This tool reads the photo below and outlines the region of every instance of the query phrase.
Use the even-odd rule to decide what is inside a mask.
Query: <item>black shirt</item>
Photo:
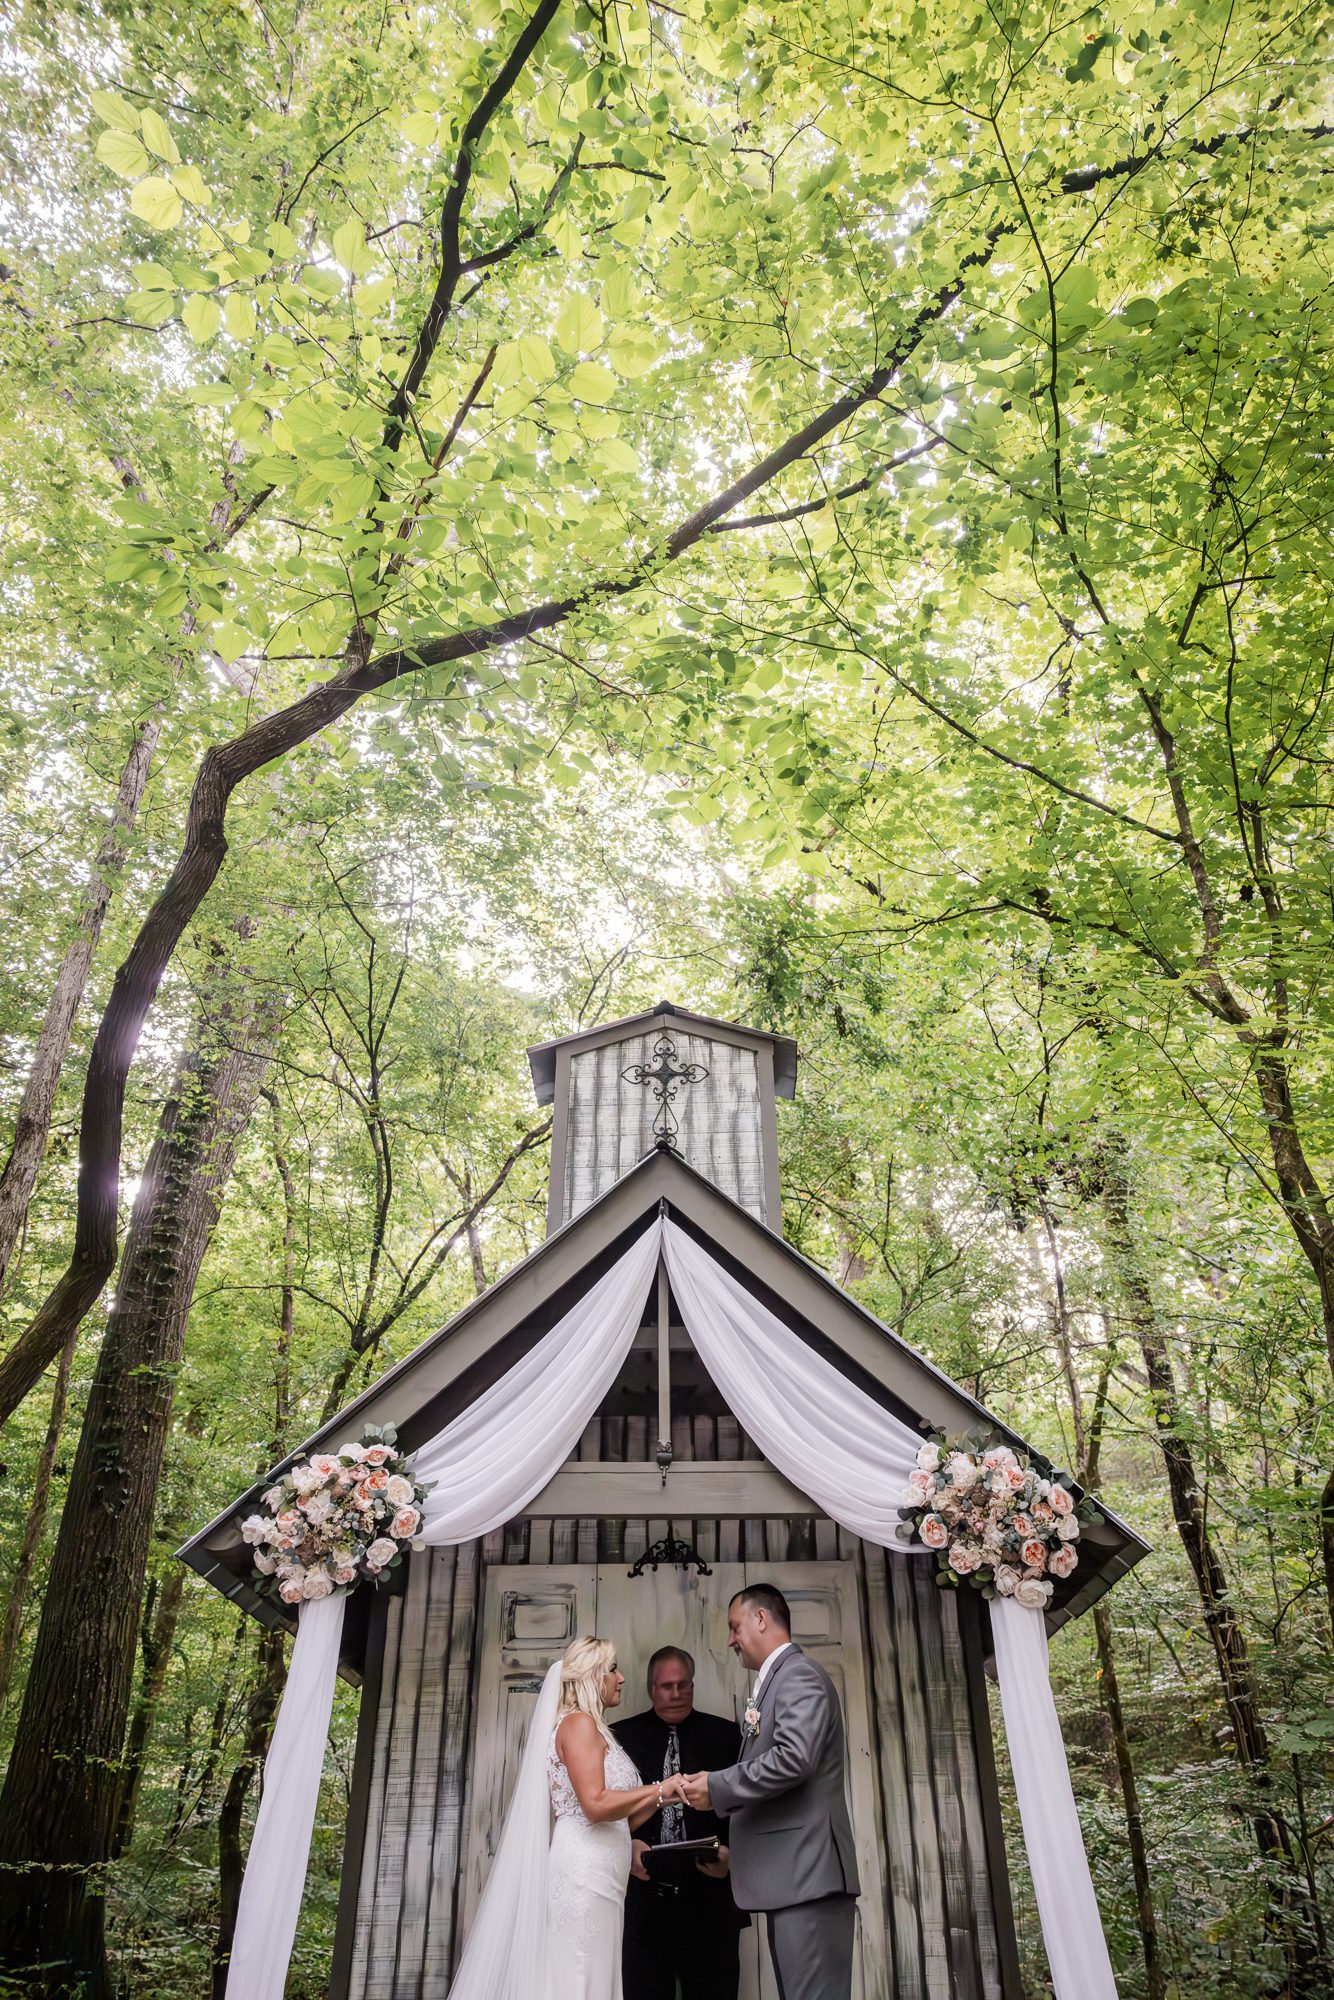
[[[685,1774],[730,1768],[740,1760],[741,1734],[737,1721],[693,1709],[677,1727],[681,1770]],[[614,1735],[634,1762],[644,1783],[655,1784],[662,1779],[670,1726],[651,1709],[612,1725]],[[710,1903],[716,1903],[722,1919],[742,1926],[747,1920],[735,1908],[727,1880],[717,1881],[696,1872],[690,1888]],[[685,1806],[683,1838],[696,1839],[716,1835],[723,1844],[727,1843],[727,1821],[714,1813]],[[657,1813],[634,1830],[634,1838],[654,1845],[661,1837],[661,1815]],[[629,1884],[630,1892],[647,1891],[649,1886],[632,1877]]]

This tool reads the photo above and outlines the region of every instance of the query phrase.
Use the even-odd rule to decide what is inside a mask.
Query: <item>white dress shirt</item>
[[[774,1665],[785,1651],[789,1650],[793,1642],[789,1641],[785,1642],[768,1655],[759,1667],[755,1684],[752,1694],[752,1699],[757,1701],[766,1677]]]

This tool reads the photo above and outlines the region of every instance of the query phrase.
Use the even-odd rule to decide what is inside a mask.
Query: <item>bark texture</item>
[[[140,1184],[116,1295],[100,1352],[64,1509],[0,1810],[0,1967],[37,2000],[112,2000],[104,1947],[105,1878],[121,1795],[122,1747],[130,1699],[148,1549],[174,1386],[194,1286],[267,1062],[278,1013],[238,967],[224,966],[210,980],[197,1035],[181,1064]]]

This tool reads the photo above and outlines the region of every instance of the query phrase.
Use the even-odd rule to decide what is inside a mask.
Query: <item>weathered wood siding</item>
[[[654,1147],[653,1123],[660,1108],[651,1088],[623,1080],[625,1069],[652,1062],[657,1033],[638,1036],[573,1055],[570,1061],[564,1147],[561,1207],[551,1220],[556,1228],[580,1213]],[[673,1030],[670,1036],[680,1064],[699,1063],[709,1071],[706,1079],[681,1086],[672,1108],[678,1123],[676,1145],[683,1158],[750,1213],[765,1221],[767,1215],[759,1073],[756,1051]]]
[[[990,1764],[976,1599],[935,1588],[929,1566],[864,1545],[825,1519],[694,1522],[695,1545],[708,1562],[850,1561],[862,1591],[879,1787],[887,1940],[886,2000],[1014,2000],[1014,1951]],[[474,1717],[477,1614],[487,1565],[630,1562],[669,1529],[666,1520],[571,1520],[514,1522],[477,1544],[413,1556],[406,1592],[386,1605],[382,1670],[367,1683],[376,1716],[363,1727],[358,1751],[364,1816],[350,1827],[342,1932],[350,1940],[334,1969],[331,2000],[443,2000],[456,1948],[459,1870]],[[673,1442],[680,1457],[757,1456],[731,1416],[678,1418]],[[647,1418],[604,1416],[589,1427],[580,1456],[607,1460],[647,1455]]]

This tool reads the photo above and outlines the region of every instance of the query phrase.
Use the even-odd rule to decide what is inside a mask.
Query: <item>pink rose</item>
[[[1068,1490],[1059,1484],[1053,1483],[1048,1497],[1050,1506],[1058,1516],[1067,1516],[1072,1514],[1074,1505],[1072,1497]]]
[[[1035,1522],[1046,1524],[1051,1523],[1055,1517],[1052,1509],[1048,1503],[1040,1499],[1033,1503],[1030,1511]]]
[[[1027,1477],[1023,1470],[1016,1465],[1010,1465],[1005,1468],[1005,1476],[1010,1492],[1016,1495],[1024,1491]]]
[[[334,1586],[329,1575],[322,1569],[309,1572],[304,1580],[302,1595],[305,1600],[317,1600],[325,1598],[332,1594]]]
[[[1031,1516],[1026,1512],[1021,1511],[1014,1514],[1010,1523],[1015,1533],[1022,1538],[1033,1534],[1033,1522]]]
[[[394,1515],[390,1531],[393,1537],[404,1541],[416,1533],[421,1517],[417,1509],[413,1507],[406,1507],[401,1509]]]
[[[366,1448],[364,1454],[364,1462],[376,1467],[384,1467],[395,1454],[390,1448],[383,1445],[373,1445]]]
[[[304,1587],[303,1580],[299,1577],[294,1578],[290,1577],[281,1583],[279,1593],[281,1600],[289,1604],[301,1603],[304,1593]]]
[[[1063,1579],[1069,1576],[1077,1566],[1078,1555],[1075,1549],[1067,1545],[1060,1545],[1049,1555],[1048,1564],[1050,1572],[1057,1577]]]
[[[979,1566],[979,1555],[968,1543],[957,1541],[950,1545],[948,1555],[950,1566],[961,1575],[972,1574]]]
[[[357,1572],[355,1564],[350,1562],[341,1562],[334,1568],[333,1579],[338,1586],[347,1586],[352,1584],[356,1581]]]
[[[362,1483],[367,1490],[373,1493],[383,1492],[388,1484],[389,1475],[382,1469],[375,1469],[365,1475]]]
[[[905,1496],[908,1503],[914,1505],[923,1505],[931,1499],[935,1489],[935,1481],[933,1476],[924,1471],[919,1470],[913,1472],[909,1477]]]
[[[937,1514],[930,1514],[924,1519],[920,1526],[919,1532],[922,1542],[928,1547],[936,1550],[943,1549],[949,1541],[949,1534],[945,1521]]]
[[[340,1467],[338,1459],[334,1456],[329,1454],[313,1454],[309,1462],[311,1469],[319,1474],[322,1479],[327,1479],[338,1474]]]
[[[1039,1571],[1046,1566],[1046,1548],[1044,1543],[1034,1535],[1024,1541],[1020,1550],[1021,1559],[1027,1568]]]
[[[257,1550],[254,1557],[254,1567],[262,1575],[268,1576],[274,1574],[277,1567],[277,1561],[275,1557],[263,1550]]]

